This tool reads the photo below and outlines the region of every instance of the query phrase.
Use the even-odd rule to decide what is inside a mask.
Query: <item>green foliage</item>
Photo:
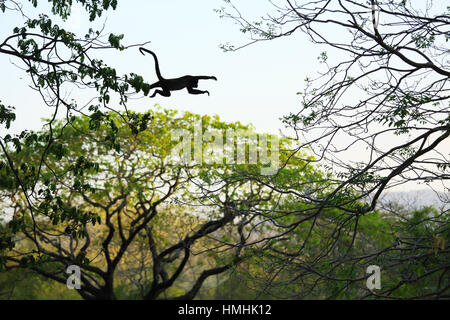
[[[74,291],[67,290],[66,286],[44,278],[23,269],[19,269],[7,272],[0,273],[0,300],[40,300],[44,299],[49,300],[79,300],[80,298],[78,294]]]
[[[119,35],[110,34],[109,38],[108,40],[111,45],[115,48],[121,50],[121,51],[125,49],[123,45],[120,44],[120,42],[124,37],[124,35],[123,34]]]
[[[429,48],[434,44],[435,40],[435,36],[433,35],[431,35],[428,37],[424,35],[416,34],[412,34],[411,37],[414,42],[416,47],[419,49],[424,49]]]
[[[6,106],[2,104],[1,105],[1,100],[0,102],[0,124],[5,124],[6,129],[9,129],[11,124],[16,118],[16,116],[14,112],[13,113],[14,108],[10,106]]]
[[[14,248],[22,253],[22,260],[16,261],[12,255],[13,244],[8,240],[10,235],[28,234],[32,238],[34,232],[50,234],[58,241],[62,239],[78,242],[93,241],[87,230],[100,230],[94,237],[99,237],[90,249],[69,257],[61,257],[62,261],[74,259],[85,268],[97,265],[98,251],[103,252],[102,244],[105,239],[105,229],[112,223],[102,210],[102,206],[112,206],[116,211],[116,204],[112,199],[125,199],[126,213],[121,224],[133,217],[139,218],[141,207],[135,203],[156,205],[162,202],[165,207],[183,208],[179,204],[205,208],[209,215],[202,217],[180,211],[176,216],[161,211],[151,222],[154,238],[160,246],[168,246],[188,234],[200,224],[221,219],[223,212],[219,205],[225,195],[236,202],[236,209],[243,212],[256,205],[263,209],[270,209],[276,202],[272,202],[270,192],[256,181],[242,180],[241,174],[260,178],[261,163],[241,164],[218,162],[195,161],[195,134],[199,129],[203,135],[210,130],[222,131],[224,144],[227,130],[242,132],[245,136],[238,135],[232,147],[243,145],[248,159],[249,146],[247,142],[258,143],[257,136],[251,134],[253,128],[238,123],[225,123],[218,117],[202,116],[190,113],[179,114],[175,111],[158,109],[142,114],[129,111],[121,113],[115,112],[104,113],[94,106],[90,116],[71,117],[69,125],[64,121],[53,121],[52,135],[46,130],[25,133],[15,138],[20,148],[15,148],[12,136],[8,142],[8,153],[15,164],[21,169],[17,171],[18,179],[4,180],[1,191],[6,195],[15,195],[10,199],[21,208],[4,228],[7,235],[2,241],[4,249],[2,264],[9,267],[13,265],[26,269],[47,269],[49,265],[47,258],[62,253],[54,252],[50,255],[32,246],[33,242],[22,241]],[[274,179],[278,184],[296,183],[292,176],[303,179],[319,176],[304,159],[292,159],[292,165]],[[174,150],[181,142],[173,138],[173,129],[182,129],[191,136],[187,142],[192,148],[190,153],[191,159],[186,162],[174,159]],[[122,277],[114,290],[116,295],[123,298],[134,298],[141,294]],[[233,243],[238,240],[228,231],[239,227],[237,221],[219,229],[221,241]],[[221,265],[234,263],[232,255],[218,255],[213,253],[207,257],[210,264]],[[180,295],[188,292],[180,287],[169,287],[164,293],[170,296]],[[33,207],[27,206],[28,202],[23,190],[34,190]],[[213,191],[205,198],[200,194],[226,182],[226,187]],[[204,151],[212,141],[205,136],[200,145]],[[0,174],[6,177],[11,169],[3,164]],[[126,273],[130,270],[125,263],[119,267]],[[204,267],[205,262],[201,258],[197,263],[199,268]],[[281,160],[288,159],[288,153],[281,152]],[[289,141],[281,139],[281,147],[287,146]],[[131,247],[136,248],[142,240],[137,239]],[[213,240],[204,240],[204,245],[213,245]],[[46,249],[53,248],[47,243],[57,243],[46,240]],[[41,164],[41,154],[45,154],[45,163]],[[171,190],[168,196],[164,195],[167,189]],[[24,244],[33,248],[25,250]],[[56,263],[53,267],[59,268],[63,267]],[[220,151],[213,148],[213,154]],[[10,202],[4,201],[6,208]],[[261,177],[268,181],[270,177]]]
[[[74,0],[83,6],[89,14],[90,18],[90,21],[94,21],[97,18],[101,16],[104,10],[108,10],[111,6],[115,10],[117,7],[117,0]],[[52,4],[52,13],[59,16],[65,20],[70,16],[71,8],[73,4],[73,0],[51,0]],[[38,4],[38,0],[29,0],[35,8]]]

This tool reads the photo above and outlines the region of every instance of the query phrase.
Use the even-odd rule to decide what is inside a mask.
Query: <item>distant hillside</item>
[[[441,208],[450,209],[450,194],[446,194],[441,192],[435,192],[429,189],[422,189],[424,190],[419,190],[400,192],[385,192],[380,199],[379,203],[381,204],[396,203],[409,209],[419,208],[426,206],[433,206],[437,208]]]

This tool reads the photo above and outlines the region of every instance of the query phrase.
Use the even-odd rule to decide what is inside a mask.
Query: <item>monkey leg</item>
[[[165,97],[169,97],[171,96],[171,92],[168,90],[155,90],[153,94],[150,97],[152,98],[156,96],[156,94],[160,94],[160,95]]]
[[[191,94],[202,94],[207,93],[209,97],[209,95],[210,95],[208,91],[204,91],[191,88],[192,87],[187,87],[188,92]]]

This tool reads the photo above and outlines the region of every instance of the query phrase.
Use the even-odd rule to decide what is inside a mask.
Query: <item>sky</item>
[[[189,95],[185,90],[174,92],[170,98],[158,96],[154,98],[144,97],[129,102],[130,109],[143,112],[158,104],[163,107],[202,114],[217,115],[224,121],[230,122],[239,121],[244,124],[252,124],[258,132],[280,133],[280,129],[286,132],[279,118],[300,109],[300,99],[296,92],[303,91],[305,78],[315,76],[326,67],[317,60],[321,52],[330,48],[313,45],[303,33],[299,32],[285,38],[257,43],[235,52],[223,52],[219,46],[228,42],[237,46],[248,43],[248,38],[233,21],[221,18],[214,10],[224,6],[223,0],[127,0],[122,0],[115,11],[110,10],[93,24],[89,23],[87,15],[79,8],[75,7],[72,16],[66,24],[74,32],[84,35],[90,27],[97,29],[105,22],[105,33],[125,34],[124,45],[151,42],[145,46],[158,54],[162,75],[168,78],[189,74],[215,75],[219,81],[201,80],[198,89],[210,91],[211,95]],[[15,106],[17,115],[12,131],[17,133],[25,129],[41,129],[42,117],[49,117],[52,110],[44,106],[39,95],[31,89],[26,75],[11,58],[0,54],[0,98],[3,104]],[[152,57],[140,55],[136,47],[122,52],[115,51],[102,51],[102,59],[122,73],[136,73],[142,75],[149,84],[157,80]],[[256,20],[272,9],[267,1],[256,1],[235,0],[244,17]],[[0,41],[10,34],[13,28],[24,23],[20,15],[0,15]],[[27,1],[23,1],[33,13],[49,13],[47,1],[35,11]],[[358,153],[348,154],[349,159],[357,158]],[[67,92],[76,98],[82,100],[78,94]],[[0,127],[0,135],[5,134],[5,130]]]
[[[322,49],[311,45],[303,35],[259,43],[235,52],[223,52],[218,46],[225,43],[242,44],[247,43],[247,38],[231,20],[221,19],[214,10],[224,6],[223,0],[199,0],[185,1],[181,0],[159,1],[135,0],[131,1],[120,1],[117,10],[109,12],[98,20],[97,27],[106,21],[105,33],[125,34],[124,44],[132,44],[152,41],[146,47],[157,53],[162,73],[167,78],[180,76],[186,74],[203,74],[216,76],[219,81],[201,80],[198,89],[210,91],[211,95],[189,95],[185,90],[174,92],[170,98],[158,97],[152,99],[145,97],[130,103],[131,109],[143,112],[157,103],[163,107],[209,115],[219,115],[222,120],[253,124],[258,131],[263,132],[277,133],[283,126],[279,118],[299,109],[299,98],[296,93],[302,91],[305,77],[316,74],[318,64],[317,58]],[[1,94],[4,104],[16,106],[18,117],[13,129],[17,131],[30,128],[39,129],[41,124],[40,119],[51,110],[36,106],[40,97],[27,87],[26,76],[9,58],[2,56],[0,60],[0,76],[1,90],[8,94]],[[147,82],[157,81],[152,56],[142,56],[136,47],[120,53],[116,51],[105,53],[104,59],[123,73],[134,72],[143,75]],[[75,8],[72,17],[68,22],[72,29],[84,34],[92,26],[83,12]],[[22,23],[18,15],[13,19],[4,15],[0,21],[0,40],[9,34],[13,27]],[[238,1],[241,10],[257,17],[267,11],[263,5],[256,7],[249,2]]]

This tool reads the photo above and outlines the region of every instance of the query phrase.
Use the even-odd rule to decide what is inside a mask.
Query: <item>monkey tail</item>
[[[142,47],[138,49],[140,50],[140,52],[144,55],[145,55],[144,52],[150,53],[153,57],[155,61],[155,69],[157,76],[159,80],[164,80],[164,79],[161,74],[159,64],[157,57],[155,53],[149,50]]]
[[[378,8],[376,8],[376,2],[375,0],[371,0],[372,12],[372,21],[374,29],[375,34],[377,37],[381,37],[378,30],[378,26],[379,14]],[[378,17],[376,17],[376,13],[378,13]]]

